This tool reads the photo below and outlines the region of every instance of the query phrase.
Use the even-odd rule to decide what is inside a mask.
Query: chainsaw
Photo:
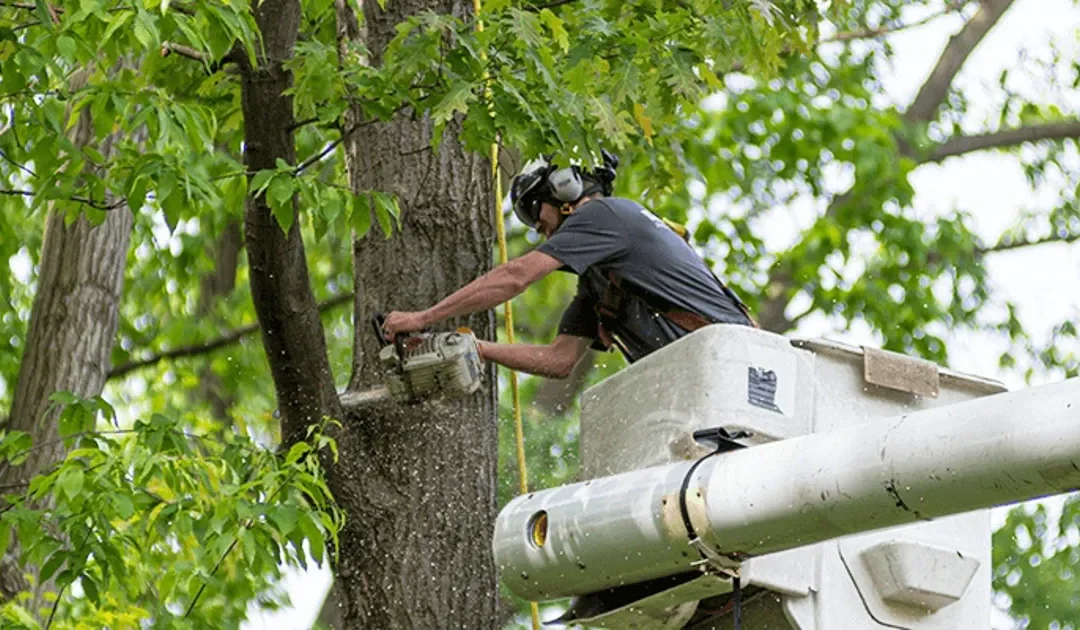
[[[413,403],[435,397],[461,397],[477,392],[483,383],[482,364],[476,339],[471,330],[464,327],[452,332],[434,332],[427,330],[410,334],[397,334],[392,343],[386,339],[383,332],[384,314],[377,313],[372,316],[373,328],[380,345],[379,362],[384,374],[385,388],[363,392],[351,392],[343,396],[343,404],[359,404],[390,398],[396,402]]]

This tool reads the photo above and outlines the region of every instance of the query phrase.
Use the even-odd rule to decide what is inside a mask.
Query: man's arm
[[[563,263],[549,255],[538,251],[534,251],[498,266],[482,276],[474,280],[427,310],[412,313],[392,312],[385,318],[384,329],[388,338],[392,338],[399,333],[413,332],[440,321],[457,316],[490,309],[519,295],[530,285],[561,267]]]
[[[549,345],[505,344],[480,341],[480,353],[482,358],[515,370],[546,377],[559,379],[566,378],[580,359],[590,347],[593,340],[576,336],[560,334]]]

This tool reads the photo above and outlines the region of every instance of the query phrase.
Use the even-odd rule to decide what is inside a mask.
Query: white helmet
[[[575,202],[583,196],[585,187],[579,167],[574,166],[559,168],[549,162],[547,157],[542,156],[525,165],[522,170],[511,182],[511,199],[513,210],[520,221],[530,227],[535,227],[539,219],[542,201],[558,206]]]

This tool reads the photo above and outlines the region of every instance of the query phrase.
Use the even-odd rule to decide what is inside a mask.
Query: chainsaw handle
[[[377,312],[371,315],[371,322],[380,347],[386,346],[389,342],[386,338],[385,334],[383,330],[383,325],[385,321],[385,313]]]
[[[385,320],[385,313],[377,312],[372,314],[371,319],[376,337],[381,347],[384,347],[390,343],[386,338],[383,328]],[[393,341],[398,359],[400,369],[405,357],[405,348],[404,343],[408,336],[404,333],[397,333]]]

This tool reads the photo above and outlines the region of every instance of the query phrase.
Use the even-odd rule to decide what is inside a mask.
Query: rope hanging
[[[517,371],[509,370],[509,376],[512,400],[520,494],[528,493],[528,486],[520,396]],[[505,228],[501,210],[502,196],[502,188],[498,170],[498,142],[493,142],[490,149],[491,169],[495,191],[494,220],[496,227],[500,264],[507,263],[508,257]],[[512,344],[514,340],[513,311],[511,302],[507,301],[504,305],[506,342]],[[536,602],[530,602],[532,626],[533,630],[540,630],[539,608]],[[483,23],[479,19],[481,8],[481,0],[473,0],[474,13],[477,18],[477,31],[483,31]],[[484,71],[485,90],[490,96],[490,76]]]

